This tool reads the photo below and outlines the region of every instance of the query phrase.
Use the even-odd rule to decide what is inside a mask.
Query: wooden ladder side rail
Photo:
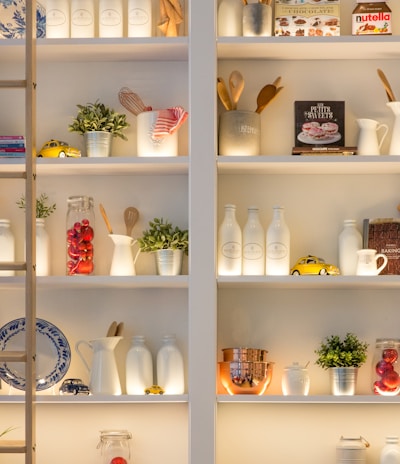
[[[26,88],[27,86],[27,81],[25,80],[0,80],[0,88]]]
[[[25,351],[1,351],[0,354],[0,362],[26,362],[27,358],[27,352]]]
[[[1,440],[0,448],[1,448],[2,453],[26,453],[26,446],[24,441],[22,440]]]
[[[26,262],[5,262],[5,261],[0,263],[0,270],[4,270],[21,271],[25,271],[26,269]]]

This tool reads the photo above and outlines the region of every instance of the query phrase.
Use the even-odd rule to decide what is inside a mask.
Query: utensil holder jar
[[[236,110],[223,113],[220,117],[219,134],[219,155],[226,156],[253,156],[260,155],[261,147],[260,134],[261,136],[261,123],[260,114],[250,111],[241,111]]]
[[[137,155],[142,157],[149,156],[178,156],[178,131],[160,138],[156,138],[153,136],[155,124],[156,124],[159,113],[158,111],[145,111],[138,114],[137,119]]]
[[[243,36],[272,36],[272,10],[271,6],[263,3],[253,3],[243,6]]]

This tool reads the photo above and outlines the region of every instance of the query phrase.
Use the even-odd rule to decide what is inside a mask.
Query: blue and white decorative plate
[[[45,320],[36,318],[36,390],[41,391],[50,388],[62,379],[66,374],[70,364],[71,358],[71,353],[69,344],[65,336],[57,327]],[[9,322],[0,329],[0,350],[17,351],[21,351],[25,350],[25,318],[21,318]],[[25,363],[10,362],[0,363],[0,378],[17,389],[21,390],[25,390],[26,383],[25,370]]]
[[[26,21],[26,9],[25,4],[26,0],[0,0],[0,38],[9,39],[19,39],[25,37]],[[37,26],[37,38],[44,38],[46,31],[46,9],[37,1],[37,12],[36,16]]]

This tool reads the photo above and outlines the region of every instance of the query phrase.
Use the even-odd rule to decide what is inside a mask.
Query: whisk
[[[136,116],[141,113],[145,111],[152,111],[152,106],[146,106],[138,95],[126,87],[120,89],[118,96],[119,96],[119,100],[122,105],[125,108]]]

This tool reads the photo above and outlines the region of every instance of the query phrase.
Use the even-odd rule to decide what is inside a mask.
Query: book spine
[[[0,149],[13,148],[23,148],[25,147],[25,143],[20,141],[10,142],[12,141],[6,142],[8,143],[0,141]]]
[[[0,141],[5,140],[25,140],[25,137],[21,135],[3,135],[5,136],[0,135]]]
[[[364,219],[363,222],[363,248],[366,249],[368,248],[369,234],[369,219]]]
[[[25,151],[26,151],[24,147],[18,148],[1,148],[0,146],[0,153],[25,153]]]

